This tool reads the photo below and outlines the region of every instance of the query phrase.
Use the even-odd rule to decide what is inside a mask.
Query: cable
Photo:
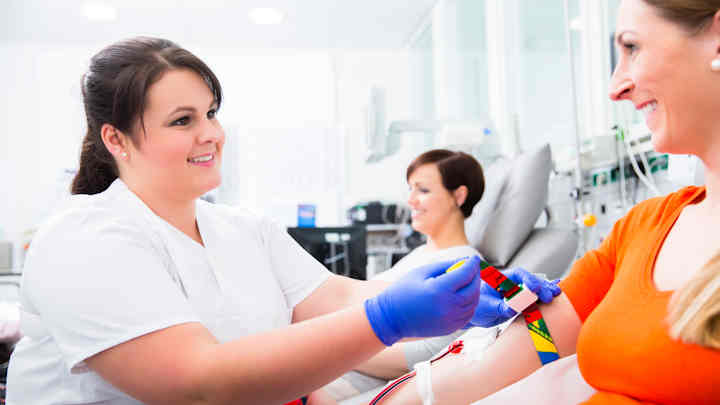
[[[632,204],[634,205],[638,203],[638,193],[639,189],[640,181],[638,178],[634,178],[633,181],[633,186],[634,184],[633,191]]]
[[[656,183],[649,164],[645,153],[643,152],[639,152],[641,153],[637,153],[640,157],[643,164],[643,166],[645,170],[644,174],[648,180],[649,182],[653,184],[653,186],[657,187],[657,183]],[[633,149],[631,141],[628,139],[629,140],[627,140],[629,147],[630,145]],[[640,142],[636,141],[636,145]],[[633,151],[634,152],[634,148]],[[634,157],[634,153],[633,154]]]
[[[652,174],[652,169],[647,159],[646,153],[639,153],[642,162],[645,169],[644,173],[647,179],[657,188],[657,184],[653,175]]]
[[[404,383],[412,378],[417,374],[415,370],[400,377],[383,389],[368,405],[376,405],[388,394]],[[429,361],[431,364],[443,358],[451,353],[460,353],[464,346],[464,342],[461,340],[457,340],[450,345],[447,350]]]
[[[661,194],[657,188],[641,171],[634,156],[635,153],[632,146],[626,137],[624,144],[625,144],[626,152],[629,157],[632,166],[637,176],[648,189],[656,195],[654,196],[660,196]]]
[[[621,208],[623,212],[625,212],[627,200],[626,191],[626,182],[624,168],[624,154],[621,149],[619,140],[623,140],[624,143],[624,132],[622,128],[616,125],[612,128],[616,131],[615,134],[615,147],[616,155],[618,159],[617,163],[618,165],[619,179],[619,187],[621,203]]]

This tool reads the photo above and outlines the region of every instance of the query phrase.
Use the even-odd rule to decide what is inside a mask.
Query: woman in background
[[[427,237],[427,243],[416,248],[403,258],[390,269],[377,275],[374,279],[378,280],[393,281],[398,279],[419,263],[425,264],[439,261],[462,258],[481,254],[469,242],[465,233],[464,222],[471,214],[474,207],[483,196],[485,185],[483,171],[476,159],[467,153],[438,149],[423,153],[410,163],[406,171],[406,178],[410,193],[407,201],[411,211],[411,227]]]

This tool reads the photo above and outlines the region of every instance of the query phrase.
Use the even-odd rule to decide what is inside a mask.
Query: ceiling
[[[117,19],[107,22],[88,21],[82,11],[85,0],[2,0],[0,4],[0,42],[61,43],[89,43],[106,42],[137,35],[162,36],[181,43],[198,42],[245,48],[392,49],[403,47],[429,14],[436,0],[101,0],[116,9]],[[285,14],[285,21],[279,25],[262,26],[253,24],[247,15],[254,7],[273,7]]]

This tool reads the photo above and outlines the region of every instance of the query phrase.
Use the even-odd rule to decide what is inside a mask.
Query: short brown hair
[[[412,161],[408,167],[406,173],[406,180],[408,180],[412,173],[420,166],[431,163],[436,164],[441,175],[443,186],[449,191],[454,191],[459,187],[465,185],[468,190],[468,194],[464,202],[460,208],[465,218],[470,216],[474,207],[481,198],[484,192],[485,185],[483,171],[481,166],[477,160],[467,153],[453,151],[442,149],[436,149],[425,152]]]

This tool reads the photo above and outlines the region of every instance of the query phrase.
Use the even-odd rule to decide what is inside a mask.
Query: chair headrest
[[[552,168],[552,158],[549,145],[546,144],[538,149],[521,154],[511,162],[506,178],[497,190],[497,201],[491,206],[491,210],[481,208],[473,211],[471,218],[477,214],[486,215],[486,223],[480,235],[472,232],[467,233],[471,244],[482,253],[487,260],[494,265],[501,267],[505,267],[528,237],[543,210],[547,203],[549,175]],[[468,223],[473,227],[473,222],[469,219]],[[478,223],[483,221],[479,218]]]

